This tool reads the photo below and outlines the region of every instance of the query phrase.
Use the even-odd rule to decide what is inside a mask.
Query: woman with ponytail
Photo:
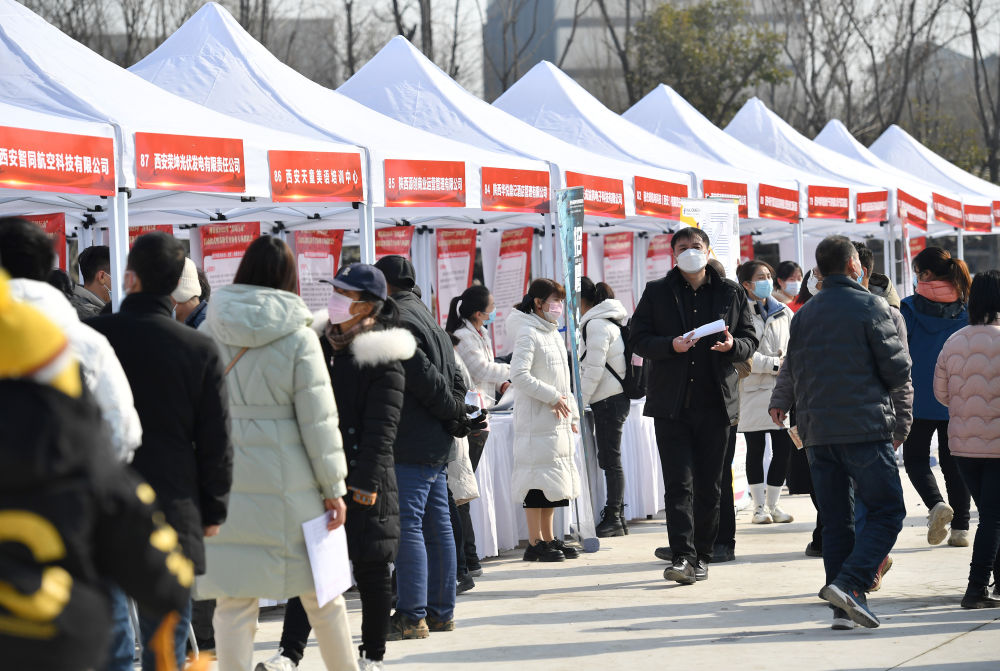
[[[495,301],[488,288],[477,284],[468,288],[459,296],[452,299],[446,324],[446,331],[459,341],[455,347],[456,355],[464,364],[474,384],[468,388],[479,393],[487,410],[494,405],[497,392],[502,394],[509,384],[510,368],[508,364],[496,362],[488,328],[496,317]],[[468,503],[457,506],[457,515],[460,522],[463,547],[457,547],[459,572],[465,567],[467,575],[458,575],[459,585],[470,585],[470,579],[482,575]],[[489,434],[486,430],[468,435],[469,455],[473,470],[477,469]]]
[[[913,424],[910,433],[903,446],[904,464],[908,477],[929,510],[927,540],[932,545],[940,544],[948,535],[949,521],[951,526],[949,545],[964,547],[969,545],[970,495],[949,449],[948,439],[949,409],[936,400],[933,389],[933,377],[937,358],[949,337],[968,324],[967,303],[972,282],[966,264],[940,247],[927,247],[913,259],[916,294],[902,300],[900,309],[906,322],[910,354],[913,362],[912,379],[914,391]],[[936,431],[938,442],[938,457],[945,480],[948,502],[942,497],[930,465],[930,443]]]
[[[579,557],[579,551],[553,535],[554,508],[568,506],[568,500],[580,495],[580,483],[574,460],[575,444],[573,434],[578,432],[579,413],[571,389],[565,342],[558,329],[558,321],[564,310],[565,289],[551,279],[534,279],[528,292],[507,319],[507,331],[514,339],[511,373],[512,384],[517,392],[513,412],[514,437],[512,491],[515,500],[523,499],[529,535],[529,545],[523,557],[525,561],[557,562]]]

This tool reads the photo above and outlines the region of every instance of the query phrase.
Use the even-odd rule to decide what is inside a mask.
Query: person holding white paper
[[[707,266],[711,240],[700,228],[687,227],[674,233],[671,243],[677,265],[665,278],[648,283],[630,324],[632,350],[647,359],[650,370],[644,414],[654,418],[657,443],[663,468],[669,547],[657,548],[656,557],[673,562],[664,572],[665,579],[688,585],[707,578],[718,530],[721,483],[730,430],[739,418],[738,377],[734,364],[749,359],[759,345],[744,289]],[[723,332],[697,339],[685,337],[690,331],[719,319],[724,320]]]
[[[234,447],[234,475],[227,520],[218,535],[206,541],[208,571],[195,585],[198,598],[217,598],[214,622],[219,671],[247,671],[253,665],[253,644],[260,598],[281,600],[299,596],[314,631],[325,666],[332,671],[356,669],[344,598],[339,596],[321,607],[318,602],[301,524],[328,511],[330,531],[345,523],[346,466],[335,401],[319,340],[309,327],[313,315],[295,292],[297,281],[294,257],[285,243],[275,237],[261,237],[249,245],[232,284],[215,291],[202,329],[216,341],[225,367]]]

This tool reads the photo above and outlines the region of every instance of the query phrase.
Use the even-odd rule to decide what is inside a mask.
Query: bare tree
[[[996,183],[1000,177],[1000,56],[996,53],[986,57],[982,43],[984,27],[997,19],[996,10],[990,15],[983,11],[983,0],[962,0],[962,11],[968,21],[977,118],[979,123],[985,150],[985,161],[990,181]]]
[[[608,0],[595,0],[607,31],[610,43],[619,62],[626,89],[627,103],[631,105],[638,101],[640,97],[636,89],[636,78],[633,71],[633,63],[631,41],[635,21],[647,17],[649,7],[646,0],[623,0],[622,6],[623,12],[622,30],[620,35],[614,19],[608,11]]]

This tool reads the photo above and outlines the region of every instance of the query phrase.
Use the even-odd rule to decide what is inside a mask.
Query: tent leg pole
[[[806,267],[804,260],[804,239],[803,224],[801,219],[798,224],[794,224],[795,228],[796,261],[800,267]],[[812,267],[811,263],[808,267]]]
[[[957,229],[957,254],[958,258],[964,261],[964,231],[961,229]]]
[[[885,237],[884,235],[883,255],[884,271],[894,285],[893,250],[892,248],[894,243],[891,221],[884,226]]]
[[[129,234],[128,215],[128,193],[120,189],[114,199],[114,206],[111,212],[109,238],[109,246],[112,281],[112,308],[114,312],[118,312],[123,298],[123,282],[124,274],[127,263]]]
[[[552,278],[556,277],[554,236],[556,235],[556,230],[552,223],[552,215],[548,213],[544,215],[544,234],[542,238],[542,272],[541,277]]]
[[[374,221],[374,209],[370,202],[361,202],[359,209],[359,232],[360,252],[361,262],[367,264],[374,264],[375,260],[375,247],[374,240],[375,236]]]

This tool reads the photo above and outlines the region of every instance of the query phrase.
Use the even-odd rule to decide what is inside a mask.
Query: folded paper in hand
[[[720,319],[713,322],[700,326],[684,335],[684,339],[692,339],[699,338],[723,332],[726,328],[724,320]]]
[[[344,525],[331,532],[327,530],[328,512],[320,516],[302,524],[308,557],[311,566],[318,605],[322,607],[343,593],[354,584],[348,553],[346,533]]]

